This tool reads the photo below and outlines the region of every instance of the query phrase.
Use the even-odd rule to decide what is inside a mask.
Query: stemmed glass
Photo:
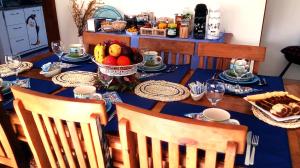
[[[206,96],[208,100],[209,100],[212,105],[212,106],[216,106],[218,102],[222,99],[225,92],[225,86],[223,82],[223,81],[216,79],[211,79],[206,81]]]
[[[240,89],[241,88],[239,84],[242,77],[248,74],[250,69],[250,64],[251,62],[244,59],[236,59],[234,62],[233,67],[233,71],[236,76],[237,82],[236,89]]]
[[[16,76],[16,84],[20,83],[19,82],[18,73],[18,69],[20,68],[21,64],[22,64],[20,55],[12,55],[8,56],[5,56],[5,63],[7,64],[8,68],[15,72]]]
[[[113,76],[105,75],[107,74],[102,73],[100,69],[98,71],[98,75],[99,79],[101,82],[105,87],[107,89],[112,81],[113,80]]]
[[[61,59],[64,53],[63,43],[60,41],[53,41],[52,43],[51,41],[51,46],[52,50],[54,53],[55,54],[58,56],[59,60],[59,65],[61,65]]]

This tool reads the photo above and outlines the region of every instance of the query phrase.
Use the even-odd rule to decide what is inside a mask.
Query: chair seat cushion
[[[285,54],[286,59],[290,62],[297,64],[299,64],[300,66],[300,46],[289,46],[285,48],[280,51],[284,54]]]

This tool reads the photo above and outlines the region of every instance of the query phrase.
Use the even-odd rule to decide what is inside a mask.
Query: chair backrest
[[[208,69],[212,69],[225,70],[229,68],[230,62],[232,58],[243,58],[247,59],[252,60],[254,61],[253,70],[254,73],[257,73],[259,68],[259,63],[264,61],[265,57],[266,49],[265,47],[256,46],[242,45],[231,44],[213,43],[199,43],[198,46],[199,66],[198,65],[199,68]],[[214,60],[216,60],[215,64],[214,65]]]
[[[105,33],[98,33],[88,32],[84,32],[83,35],[83,42],[85,46],[85,48],[88,53],[93,55],[93,51],[96,44],[102,43],[106,41],[111,40],[111,41],[116,40],[123,43],[128,46],[130,46],[131,42],[131,40],[130,36],[121,35]]]
[[[104,161],[101,146],[99,128],[101,119],[102,123],[106,123],[107,119],[104,102],[95,100],[80,100],[71,98],[67,98],[39,93],[23,88],[13,86],[11,89],[15,98],[14,103],[14,107],[18,116],[27,140],[38,166],[41,167],[53,167],[104,167]]]
[[[137,157],[139,160],[140,167],[151,167],[148,165],[153,165],[153,167],[162,167],[163,163],[168,163],[169,167],[177,167],[181,165],[188,168],[197,166],[200,161],[198,160],[198,149],[205,151],[205,159],[204,163],[205,167],[216,167],[216,159],[217,153],[225,153],[224,167],[233,167],[236,153],[243,154],[246,141],[247,126],[236,126],[225,124],[192,120],[181,117],[177,117],[164,114],[155,113],[125,104],[119,103],[116,105],[119,124],[119,131],[122,150],[123,161],[126,168],[133,167],[137,167],[138,164]],[[164,162],[162,155],[163,151],[161,142],[168,142],[168,147],[167,162]],[[180,144],[186,146],[186,152],[185,161],[180,161],[180,152],[179,148]],[[149,151],[152,151],[152,156],[153,164],[148,158]],[[148,149],[149,142],[147,138],[151,139],[152,148]],[[135,138],[133,133],[136,133],[137,138]],[[137,139],[137,145],[135,143],[135,139]],[[138,158],[136,153],[138,150]],[[138,149],[134,148],[138,146]]]
[[[12,133],[8,135],[7,131],[12,131],[12,129],[8,130],[4,122],[5,122],[4,111],[2,106],[3,98],[0,92],[0,168],[2,164],[3,165],[16,168],[21,167],[20,164],[20,162],[17,162],[17,157],[15,156],[17,151],[16,151],[12,148],[15,147],[14,140],[13,142],[12,132],[9,133]]]
[[[139,48],[142,49],[147,49],[156,51],[160,53],[163,53],[164,61],[165,63],[178,64],[190,64],[191,62],[192,57],[194,54],[195,43],[194,42],[186,41],[173,40],[163,39],[157,39],[146,37],[140,37],[139,40]]]

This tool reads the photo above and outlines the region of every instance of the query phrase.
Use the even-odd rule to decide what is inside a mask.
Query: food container
[[[168,24],[167,37],[176,37],[177,35],[177,24],[171,23],[173,24]]]
[[[180,26],[179,33],[179,37],[182,38],[188,38],[189,34],[189,27],[187,23],[182,23]]]
[[[125,28],[127,24],[127,22],[125,21],[121,21],[120,20],[112,22],[112,27],[114,31],[118,31],[121,32],[121,31],[125,30]]]

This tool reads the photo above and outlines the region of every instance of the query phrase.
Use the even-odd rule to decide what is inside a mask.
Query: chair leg
[[[280,77],[284,77],[283,76],[286,72],[292,63],[293,62],[289,62],[288,64],[281,73],[280,76]]]

